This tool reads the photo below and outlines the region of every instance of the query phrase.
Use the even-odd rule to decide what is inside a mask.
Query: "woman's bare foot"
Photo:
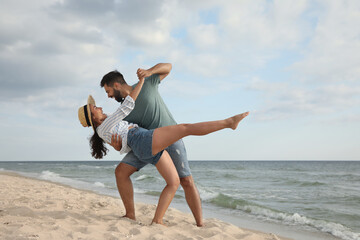
[[[157,224],[167,227],[163,222],[162,220],[158,221],[160,220],[152,220],[152,221],[151,225],[156,224]]]
[[[245,117],[249,115],[249,112],[244,112],[246,113],[239,114],[232,117],[228,118],[229,122],[229,126],[234,130],[236,129],[240,121],[245,118]]]
[[[132,220],[136,221],[136,219],[134,215],[131,215],[127,214],[121,217],[124,218],[128,218]]]

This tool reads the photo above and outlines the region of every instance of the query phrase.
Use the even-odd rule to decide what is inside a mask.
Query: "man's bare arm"
[[[172,64],[170,63],[160,63],[146,70],[144,69],[139,68],[137,71],[138,78],[142,78],[141,77],[145,78],[150,76],[154,74],[159,74],[160,80],[160,81],[164,79],[170,73],[172,68]]]

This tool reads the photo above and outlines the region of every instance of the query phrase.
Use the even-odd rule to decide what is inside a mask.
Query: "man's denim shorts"
[[[161,157],[162,151],[156,155],[159,158],[155,159],[152,155],[152,138],[153,130],[142,129],[141,131],[152,132],[150,133],[146,133],[144,137],[146,139],[145,143],[135,144],[133,145],[138,145],[134,148],[135,152],[140,151],[148,151],[147,156],[150,156],[150,162],[145,159],[146,161],[142,160],[132,151],[127,154],[122,160],[121,162],[132,166],[139,170],[149,163],[153,164],[155,165]],[[165,149],[169,154],[176,168],[180,178],[183,178],[191,175],[190,167],[188,162],[186,150],[182,139],[181,139]],[[133,134],[134,128],[129,130],[128,137],[128,144],[133,150],[133,147],[129,141],[130,134]],[[136,148],[143,148],[143,150]],[[144,147],[146,143],[146,149]],[[138,141],[134,139],[133,141]],[[140,129],[142,128],[137,128]]]
[[[164,151],[161,151],[155,155],[152,154],[152,139],[154,130],[149,130],[139,127],[134,127],[129,130],[128,135],[127,142],[132,151],[138,159],[146,164],[149,163],[155,165],[156,165],[160,158],[163,152]]]

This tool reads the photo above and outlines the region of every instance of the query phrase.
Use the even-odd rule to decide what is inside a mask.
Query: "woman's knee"
[[[180,185],[180,179],[178,178],[174,178],[169,181],[167,183],[168,186],[176,191],[179,187]]]
[[[115,169],[115,175],[116,177],[120,177],[121,175],[121,168],[120,163]]]
[[[128,178],[137,170],[136,168],[129,165],[128,164],[120,163],[115,169],[115,175],[117,179],[124,179]]]

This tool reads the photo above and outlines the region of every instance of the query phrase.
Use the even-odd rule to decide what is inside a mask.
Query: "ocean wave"
[[[62,178],[59,174],[49,171],[42,171],[39,177],[42,179],[47,180],[54,181],[58,182],[60,180],[65,178]]]
[[[303,182],[299,185],[301,186],[304,187],[319,186],[323,186],[327,184],[320,182],[316,181],[314,182]]]
[[[84,189],[92,189],[92,184],[90,184],[86,182],[78,180],[65,177],[62,177],[60,174],[47,170],[43,171],[42,171],[38,177],[38,178],[49,181],[64,184],[73,187]]]
[[[200,185],[198,185],[198,190],[201,197],[202,201],[210,201],[210,200],[215,198],[219,195],[217,194],[219,193],[211,191],[205,188]]]
[[[96,182],[95,181],[94,186],[99,187],[105,187],[105,184],[101,182]]]
[[[231,174],[232,173],[227,173],[223,175],[223,178],[226,179],[239,179],[239,175]]]
[[[360,174],[355,172],[335,172],[333,173],[324,173],[323,176],[325,177],[329,177],[333,178],[331,177],[342,178],[353,178],[358,179],[360,178]]]
[[[230,168],[233,170],[238,171],[242,171],[247,169],[244,167],[236,167],[234,168]]]
[[[161,192],[157,191],[147,191],[146,193],[147,195],[156,196],[160,196]]]
[[[348,228],[341,224],[330,222],[324,220],[320,220],[314,219],[301,215],[297,213],[286,213],[276,210],[242,199],[237,199],[230,196],[223,194],[219,193],[213,198],[206,201],[221,207],[239,210],[248,214],[268,220],[273,221],[278,221],[288,225],[294,225],[309,226],[323,232],[328,233],[345,240],[356,240],[360,239],[360,234],[353,232]]]
[[[309,170],[302,168],[298,168],[294,167],[296,168],[290,167],[282,167],[278,169],[279,171],[290,172],[306,172]]]
[[[360,204],[360,196],[350,196],[352,197],[348,197],[346,201],[349,202],[356,204]]]
[[[134,187],[134,193],[146,194],[147,191],[146,190]]]
[[[236,199],[224,194],[218,193],[214,198],[208,199],[208,203],[209,202],[218,206],[226,208],[234,209],[238,209],[238,206],[245,206],[250,204],[248,201],[240,199]]]
[[[149,181],[150,180],[155,180],[159,179],[155,176],[144,174],[142,175],[141,175],[135,178],[135,181],[141,181],[145,180]]]
[[[115,169],[117,165],[101,165],[103,166],[95,165],[88,165],[82,164],[77,166],[79,167],[77,168],[86,169],[96,169],[94,170],[103,169],[108,169],[115,170]]]
[[[335,223],[323,220],[320,220],[309,218],[305,216],[301,216],[301,215],[297,213],[292,214],[287,214],[281,213],[278,217],[279,220],[283,220],[286,223],[290,224],[301,225],[310,226],[320,231],[327,233],[345,240],[356,240],[360,239],[360,234],[358,233],[353,232],[348,228],[339,223]]]
[[[96,168],[94,169],[99,169],[103,167],[101,166],[87,165],[78,165],[78,168],[83,168],[90,169],[88,168],[93,169]]]
[[[310,187],[323,186],[327,184],[317,181],[308,181],[292,180],[288,180],[284,182],[287,184],[292,185],[296,185],[302,187]]]
[[[152,196],[156,196],[156,197],[161,195],[161,192],[159,191],[148,191],[144,194]],[[184,197],[183,196],[176,194],[175,193],[174,198],[180,199]]]

